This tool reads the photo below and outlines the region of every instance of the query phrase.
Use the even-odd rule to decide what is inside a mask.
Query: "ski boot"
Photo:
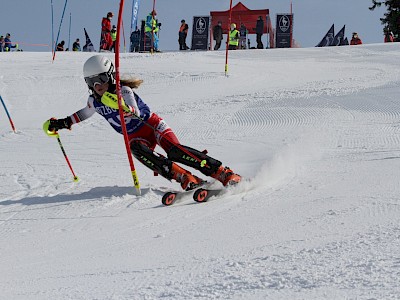
[[[175,163],[172,164],[171,176],[172,174],[172,179],[174,179],[179,183],[180,183],[183,190],[188,191],[204,185],[205,181],[198,177],[192,174]]]
[[[220,166],[216,172],[212,175],[210,176],[221,182],[224,186],[233,185],[239,183],[241,180],[241,176],[237,174],[236,174],[228,167],[226,167]]]

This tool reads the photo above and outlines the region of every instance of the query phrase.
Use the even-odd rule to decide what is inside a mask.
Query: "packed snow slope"
[[[46,136],[42,130],[42,123],[51,117],[64,118],[85,106],[88,93],[82,74],[82,65],[91,53],[58,53],[53,64],[50,53],[0,53],[0,92],[18,131],[14,134],[4,111],[0,107],[0,299],[320,299],[399,299],[400,291],[400,101],[400,44],[377,44],[352,47],[334,47],[322,49],[255,50],[229,52],[229,77],[224,74],[225,52],[200,52],[121,55],[121,73],[141,78],[145,81],[137,92],[172,127],[182,143],[201,150],[207,149],[209,154],[244,176],[244,182],[224,196],[199,205],[189,198],[171,207],[163,207],[160,200],[164,192],[180,188],[178,184],[157,176],[135,161],[143,196],[136,196],[123,139],[98,115],[59,133],[73,168],[81,180],[75,183],[56,139]]]

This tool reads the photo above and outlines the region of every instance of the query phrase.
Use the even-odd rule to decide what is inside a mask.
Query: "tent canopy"
[[[256,22],[259,16],[262,16],[264,23],[264,33],[268,33],[270,30],[269,26],[270,22],[268,22],[266,16],[270,15],[269,14],[269,9],[251,10],[244,5],[240,2],[232,8],[232,23],[236,23],[238,30],[240,26],[243,23],[247,29],[249,34],[255,34]],[[225,35],[228,31],[229,25],[229,19],[230,12],[229,10],[225,11],[210,11],[211,19],[211,29],[220,21],[222,22],[223,32]]]

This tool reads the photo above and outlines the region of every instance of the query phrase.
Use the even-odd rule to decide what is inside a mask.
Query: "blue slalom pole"
[[[71,28],[71,24],[72,16],[70,12],[69,30],[69,36],[68,45],[68,49],[70,49],[70,42]]]
[[[12,120],[9,113],[3,100],[0,94],[0,99],[7,115],[9,119],[11,126],[15,134],[16,131]]]
[[[54,48],[56,48],[58,44],[58,41],[60,33],[62,23],[64,16],[65,11],[67,3],[68,0],[65,1],[65,2],[63,11],[62,16],[61,18],[58,32],[55,45],[54,44]],[[54,49],[53,58],[53,62],[55,58],[56,49]]]
[[[51,12],[52,28],[52,40],[51,44],[52,54],[54,54],[55,47],[54,42],[54,19],[53,4],[53,0],[51,0]]]

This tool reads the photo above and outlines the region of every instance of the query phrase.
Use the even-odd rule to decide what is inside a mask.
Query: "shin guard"
[[[191,167],[198,170],[208,177],[216,173],[219,168],[222,164],[221,162],[209,156],[204,153],[192,148],[182,145],[178,146],[172,146],[168,154],[168,158],[173,161],[181,163]],[[183,148],[184,150],[180,149]]]

